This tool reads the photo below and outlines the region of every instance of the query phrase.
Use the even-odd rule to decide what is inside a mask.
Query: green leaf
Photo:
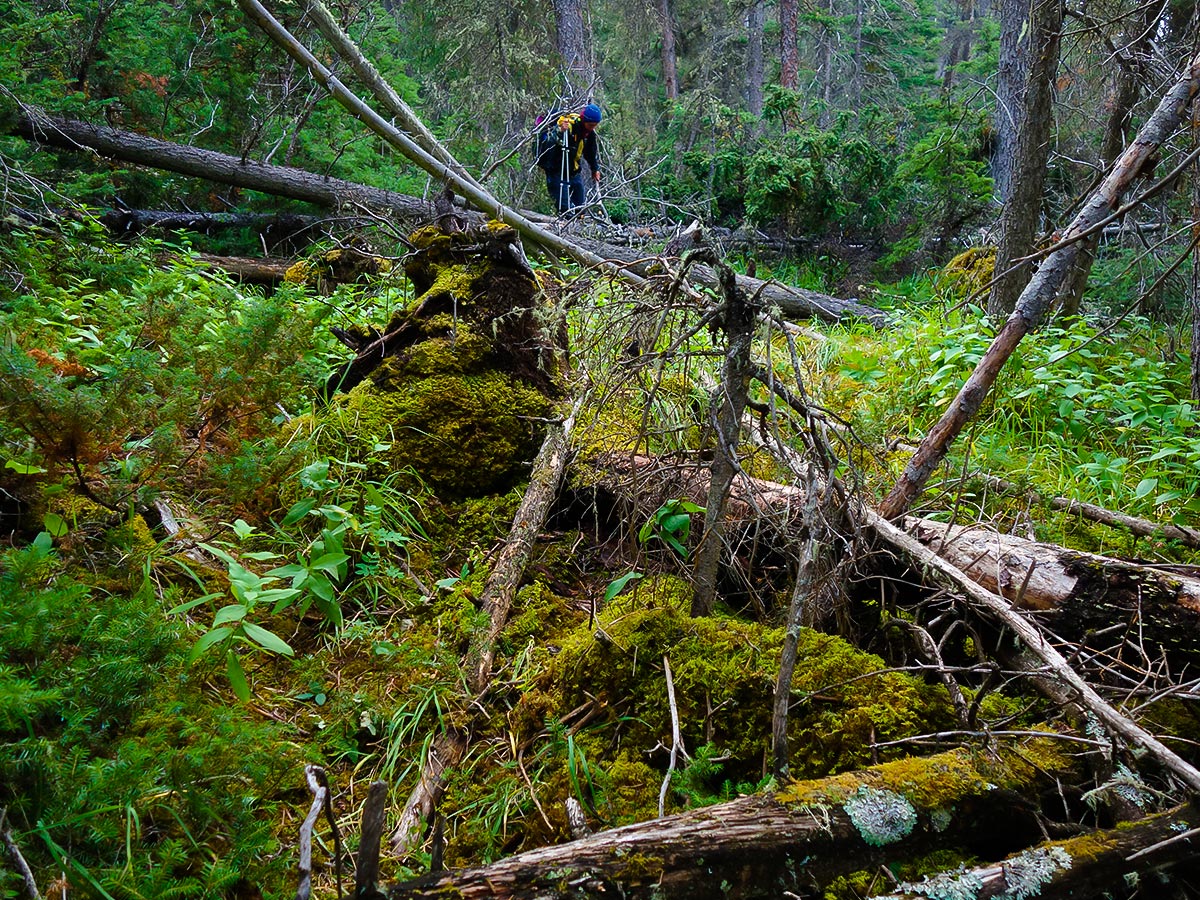
[[[256,528],[240,518],[231,524],[234,531],[239,540],[244,540],[255,532]]]
[[[243,702],[249,702],[251,695],[250,689],[243,669],[235,653],[228,651],[226,655],[226,671],[232,688],[236,696]]]
[[[327,553],[309,564],[309,569],[324,571],[336,576],[340,577],[343,571],[342,567],[349,561],[349,556],[344,553]]]
[[[179,605],[167,611],[166,615],[174,615],[188,611],[217,597],[223,596],[219,593],[210,593],[203,596]]]
[[[65,519],[57,514],[48,511],[43,518],[43,527],[52,537],[61,537],[67,534],[69,530]]]
[[[1158,478],[1146,478],[1139,483],[1135,491],[1135,499],[1139,499],[1146,496],[1158,487]]]
[[[268,551],[254,551],[242,553],[244,557],[260,561],[265,561],[279,558],[280,554]]]
[[[43,474],[48,471],[41,467],[31,464],[20,463],[14,460],[7,460],[5,464],[5,468],[13,470],[18,474],[26,475],[39,474]]]
[[[327,602],[333,602],[334,598],[334,588],[330,580],[324,575],[318,573],[311,576],[307,585],[312,594]]]
[[[213,626],[216,627],[228,623],[241,621],[248,612],[247,606],[240,604],[230,604],[219,610],[214,617]]]
[[[198,658],[211,647],[228,637],[233,632],[233,628],[226,626],[214,628],[201,637],[194,646],[189,656],[189,660],[194,662]]]
[[[290,508],[281,523],[281,526],[286,527],[299,521],[305,517],[317,504],[316,498],[306,498],[296,502]]]
[[[246,637],[268,651],[291,657],[295,653],[290,646],[275,634],[261,627],[245,621],[242,625]]]
[[[269,577],[294,577],[298,575],[307,574],[308,570],[306,567],[293,563],[287,565],[269,570],[265,575]]]
[[[608,583],[608,587],[604,589],[604,602],[606,603],[622,592],[629,583],[645,577],[641,572],[627,572],[619,578],[615,578]]]

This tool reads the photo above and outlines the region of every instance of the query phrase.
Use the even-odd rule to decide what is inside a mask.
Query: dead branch
[[[23,887],[27,896],[31,900],[40,900],[40,895],[32,871],[24,858],[7,822],[7,811],[6,807],[0,807],[0,836],[16,870],[21,876]]]
[[[988,617],[999,622],[1016,634],[1025,646],[1052,671],[1055,677],[1073,690],[1079,703],[1088,709],[1114,733],[1129,743],[1149,753],[1166,769],[1178,777],[1193,791],[1200,791],[1200,772],[1150,734],[1110,705],[1077,673],[1048,641],[1035,624],[1021,615],[1003,598],[983,588],[958,569],[923,546],[920,542],[873,511],[865,508],[859,511],[864,520],[881,538],[938,579],[947,581],[967,598],[973,606]]]
[[[507,623],[513,601],[535,540],[542,530],[570,457],[570,438],[582,401],[580,397],[564,421],[551,425],[533,466],[529,485],[516,514],[506,542],[490,572],[481,594],[482,608],[490,615],[487,630],[475,637],[469,655],[472,665],[470,687],[478,695],[485,693],[492,679],[497,639]],[[390,842],[393,854],[403,855],[411,851],[419,839],[421,823],[430,819],[444,790],[444,772],[465,758],[472,730],[469,724],[466,729],[452,729],[439,735],[434,741],[419,781],[409,797]]]

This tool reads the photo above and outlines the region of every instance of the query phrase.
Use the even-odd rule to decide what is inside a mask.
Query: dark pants
[[[547,173],[547,188],[551,199],[560,213],[565,212],[574,207],[585,206],[586,196],[581,173],[576,173],[565,181],[555,174]]]

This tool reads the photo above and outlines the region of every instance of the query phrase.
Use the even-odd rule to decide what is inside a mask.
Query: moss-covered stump
[[[382,336],[365,331],[341,336],[359,352],[330,382],[326,393],[333,396],[328,407],[310,424],[320,443],[339,455],[353,445],[384,474],[407,473],[446,500],[506,491],[523,477],[540,444],[554,401],[564,396],[565,335],[552,300],[551,284],[527,268],[513,229],[495,222],[479,230],[450,233],[429,226],[411,237],[415,249],[404,264],[417,296],[409,307],[395,315]]]

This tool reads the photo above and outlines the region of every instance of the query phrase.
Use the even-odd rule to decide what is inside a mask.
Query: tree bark
[[[746,17],[747,48],[746,59],[746,100],[747,110],[757,118],[761,118],[764,105],[764,52],[763,48],[764,30],[764,0],[751,0]]]
[[[1200,813],[1196,804],[1188,804],[1117,828],[1089,833],[1076,838],[1044,844],[1008,858],[999,863],[937,875],[923,883],[903,883],[887,891],[888,900],[928,900],[935,885],[941,890],[938,896],[968,896],[975,900],[1036,896],[1045,900],[1108,896],[1115,884],[1126,883],[1127,874],[1162,870],[1178,862],[1193,861],[1200,846],[1200,835],[1187,827]]]
[[[793,91],[798,88],[798,66],[799,60],[798,37],[798,0],[779,0],[780,49],[780,86]]]
[[[595,74],[590,55],[585,22],[585,6],[582,0],[552,0],[555,26],[556,48],[562,64],[567,95],[583,94],[590,95],[594,86]]]
[[[1015,4],[1007,1],[1002,8],[1012,16],[1017,9],[1023,14],[1015,20],[1003,19],[1003,28],[1019,30],[1020,56],[1028,62],[1015,138],[1011,143],[1012,159],[1004,164],[1011,177],[1000,218],[1000,233],[995,264],[995,276],[988,303],[988,315],[998,317],[1010,314],[1032,271],[1032,262],[1013,262],[1032,252],[1040,224],[1053,111],[1053,85],[1058,62],[1063,12],[1063,0],[1023,0]]]
[[[962,429],[977,413],[1005,363],[1023,337],[1040,322],[1074,262],[1079,250],[1078,237],[1100,224],[1118,208],[1119,200],[1135,177],[1143,170],[1159,146],[1177,129],[1200,88],[1200,55],[1189,63],[1184,75],[1168,92],[1134,141],[1117,161],[1109,175],[1092,195],[1021,294],[1014,311],[943,416],[922,442],[879,510],[885,517],[893,519],[903,515],[923,489],[929,477],[949,451],[949,447]]]
[[[752,371],[751,345],[757,317],[756,308],[737,287],[733,271],[721,262],[709,251],[708,256],[718,269],[724,301],[723,324],[727,341],[723,375],[712,400],[717,447],[711,466],[703,532],[694,559],[695,589],[691,607],[692,617],[711,615],[715,604],[720,559],[724,550],[725,504],[729,489],[740,467],[737,462],[737,449],[740,443],[742,417],[746,407]]]
[[[600,833],[562,845],[522,853],[486,867],[460,870],[391,886],[386,892],[389,900],[456,896],[464,900],[620,897],[632,900],[682,896],[697,900],[779,898],[789,891],[808,893],[842,874],[923,852],[939,840],[936,819],[946,832],[979,846],[1010,847],[1037,834],[1030,807],[1013,801],[1019,791],[1029,791],[1043,776],[1002,747],[999,761],[984,754],[948,753],[923,760],[909,760],[790,786],[772,796],[754,796]],[[854,799],[872,791],[891,808],[871,823],[857,811]],[[926,779],[939,785],[938,790],[922,790]],[[937,818],[947,813],[953,818],[948,826]],[[847,809],[859,816],[857,826]]]
[[[678,81],[675,30],[675,18],[671,0],[657,0],[657,8],[662,37],[661,56],[664,94],[668,104],[678,99]]]
[[[1126,621],[1135,621],[1152,644],[1190,660],[1200,654],[1200,647],[1189,647],[1193,635],[1200,634],[1200,571],[1153,567],[999,534],[981,527],[970,529],[910,516],[911,539],[967,575],[978,586],[1030,610],[1053,611],[1053,622],[1064,630],[1064,636],[1083,639],[1087,630]],[[625,503],[636,506],[628,512],[631,518],[645,517],[669,498],[684,498],[701,504],[708,492],[707,471],[698,464],[669,467],[652,458],[611,455],[597,462],[602,474],[600,484]],[[747,477],[734,482],[726,510],[731,526],[766,529],[760,540],[783,548],[802,528],[802,513],[807,494],[801,488]]]

